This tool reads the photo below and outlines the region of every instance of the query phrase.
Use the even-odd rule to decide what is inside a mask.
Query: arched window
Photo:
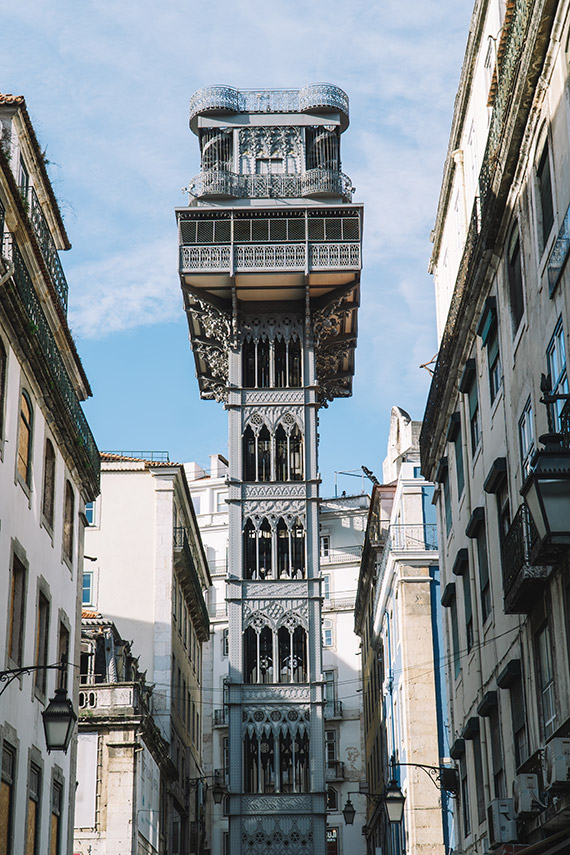
[[[301,387],[301,347],[300,340],[295,338],[289,341],[288,348],[288,385],[291,387]]]
[[[265,425],[259,433],[257,443],[258,454],[257,481],[271,481],[271,440],[269,431]]]
[[[309,739],[305,733],[292,734],[288,729],[280,733],[279,742],[280,770],[280,791],[286,793],[302,793],[309,792]]]
[[[289,443],[290,477],[290,480],[302,480],[303,476],[302,443],[302,436],[299,428],[296,424],[290,434]]]
[[[274,657],[273,646],[273,634],[269,626],[263,624],[258,620],[255,626],[248,626],[244,634],[244,683],[274,683],[274,670],[273,661]]]
[[[244,740],[244,792],[249,793],[275,793],[275,773],[274,740],[273,734],[264,734],[259,737],[255,734],[251,735],[247,733]]]
[[[258,545],[258,560],[259,578],[266,579],[272,576],[272,534],[270,525],[268,521],[264,520],[259,530]]]
[[[74,495],[72,486],[69,480],[67,480],[65,486],[64,516],[63,533],[63,552],[65,557],[72,562],[73,552],[73,545],[74,539],[73,535],[74,523]]]
[[[285,522],[280,518],[277,528],[277,577],[290,576],[289,545],[289,531]]]
[[[302,626],[281,626],[278,631],[279,673],[279,681],[285,683],[306,682],[307,674],[306,633]]]
[[[55,454],[52,442],[46,438],[44,457],[43,487],[42,502],[42,513],[49,526],[53,528],[54,514],[55,476]]]
[[[270,385],[269,349],[269,343],[268,339],[263,339],[257,343],[257,386],[260,388],[268,388]]]
[[[334,787],[330,786],[327,789],[327,811],[333,812],[338,810],[338,791]]]
[[[276,476],[278,481],[284,481],[288,480],[288,440],[287,435],[282,425],[279,425],[276,431],[275,437],[276,443]]]
[[[291,532],[291,551],[292,573],[293,578],[305,578],[305,537],[302,525],[297,521],[293,526]]]
[[[0,340],[0,439],[4,438],[4,412],[6,391],[7,369],[7,353],[1,338]]]
[[[242,383],[245,388],[252,388],[256,386],[255,351],[256,347],[254,342],[249,338],[243,342],[242,353]]]
[[[285,340],[280,337],[275,340],[274,346],[275,370],[275,386],[283,388],[287,386],[287,346]]]
[[[244,528],[243,543],[244,579],[253,579],[257,577],[257,539],[255,527],[249,519]]]
[[[243,439],[244,477],[245,481],[256,481],[256,440],[252,429],[249,425],[245,430]]]
[[[18,454],[17,467],[18,473],[23,481],[29,485],[31,481],[31,458],[32,446],[33,412],[30,397],[26,391],[22,391],[21,395],[20,414],[19,432],[18,439]]]

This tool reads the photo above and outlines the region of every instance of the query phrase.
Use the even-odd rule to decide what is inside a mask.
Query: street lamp
[[[354,806],[349,797],[348,798],[344,808],[342,812],[346,825],[353,825],[356,812]]]
[[[77,716],[73,708],[71,700],[67,698],[66,688],[57,688],[54,697],[42,713],[46,742],[48,752],[55,750],[67,751]],[[64,673],[67,668],[67,661],[64,655],[61,662],[53,665],[40,665],[14,668],[0,671],[0,683],[5,683],[0,690],[0,696],[17,677],[37,671],[58,670]]]
[[[57,688],[54,697],[42,713],[43,722],[48,753],[55,750],[67,751],[77,717],[65,688]]]
[[[384,803],[389,822],[392,823],[400,823],[403,816],[405,797],[396,780],[394,779],[389,782],[384,793]]]

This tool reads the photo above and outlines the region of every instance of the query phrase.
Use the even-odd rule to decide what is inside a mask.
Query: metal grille
[[[180,248],[181,254],[180,262],[182,271],[195,270],[228,270],[230,265],[231,251],[231,246],[183,246]]]
[[[334,268],[360,268],[360,245],[357,243],[342,243],[338,244],[317,244],[309,247],[310,254],[309,259],[311,268],[321,269]]]
[[[95,480],[99,485],[100,463],[99,452],[75,391],[65,367],[56,342],[34,289],[32,281],[13,236],[7,232],[4,236],[2,254],[11,259],[15,267],[14,280],[19,297],[26,311],[28,319],[28,331],[37,343],[45,362],[70,418],[74,424],[76,433],[75,444],[83,450],[86,460]]]
[[[67,311],[68,286],[58,253],[38,198],[34,188],[30,186],[24,199],[27,206],[30,221],[38,242],[52,281],[63,309]]]
[[[280,245],[242,246],[235,247],[235,254],[236,268],[242,268],[304,269],[305,263],[305,246],[301,244],[284,244]]]

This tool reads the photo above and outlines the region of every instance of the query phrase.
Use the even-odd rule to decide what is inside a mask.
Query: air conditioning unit
[[[555,738],[548,743],[545,750],[544,763],[544,770],[545,786],[547,790],[553,788],[560,789],[570,787],[570,739],[560,738]]]
[[[517,828],[516,821],[513,817],[513,799],[495,799],[488,806],[487,812],[489,839],[489,845],[491,849],[495,848],[504,843],[517,842]]]
[[[521,774],[514,777],[512,790],[514,815],[519,819],[531,816],[537,813],[540,809],[538,782],[538,776],[535,774]]]

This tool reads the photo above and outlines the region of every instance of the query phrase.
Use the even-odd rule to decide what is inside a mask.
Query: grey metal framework
[[[221,85],[201,90],[191,100],[190,125],[201,141],[201,173],[190,185],[190,205],[177,210],[180,248],[180,275],[201,397],[224,402],[229,418],[229,546],[227,580],[227,608],[229,624],[229,671],[224,710],[217,710],[216,726],[229,725],[229,852],[253,855],[326,855],[326,768],[324,752],[325,703],[321,649],[321,578],[319,562],[317,430],[319,408],[335,398],[351,395],[361,262],[362,207],[351,203],[352,187],[340,169],[340,135],[348,125],[348,99],[343,91],[326,83],[295,90],[257,90],[244,92]]]

